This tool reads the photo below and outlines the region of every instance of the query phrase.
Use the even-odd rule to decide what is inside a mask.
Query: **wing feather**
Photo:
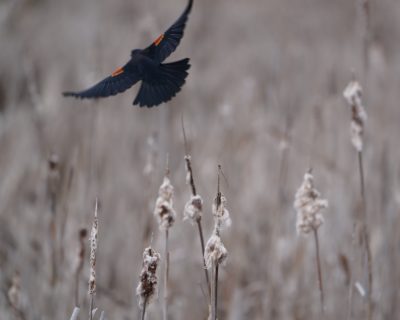
[[[125,72],[121,72],[114,76],[110,76],[104,79],[95,85],[85,90],[78,92],[64,92],[63,95],[66,96],[70,96],[83,99],[98,98],[102,98],[112,96],[125,91],[133,86],[137,82],[141,79],[138,76],[132,73]]]
[[[189,0],[188,4],[186,8],[182,14],[176,21],[165,33],[161,35],[147,48],[143,51],[146,53],[152,58],[160,63],[164,61],[169,55],[175,51],[184,35],[184,30],[190,13],[193,5],[193,0]]]

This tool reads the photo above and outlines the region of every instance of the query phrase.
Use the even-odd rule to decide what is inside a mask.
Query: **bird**
[[[193,5],[193,0],[189,0],[187,5],[184,11],[178,19],[163,33],[154,40],[151,45],[144,49],[138,49],[132,50],[130,60],[122,67],[118,68],[107,77],[93,86],[85,90],[77,92],[63,92],[64,97],[73,97],[83,99],[92,99],[109,97],[124,92],[141,80],[141,85],[133,104],[142,107],[156,107],[163,103],[170,101],[182,88],[186,81],[190,67],[190,59],[186,58],[178,61],[167,63],[163,63],[177,48],[181,41],[184,35],[184,30]]]

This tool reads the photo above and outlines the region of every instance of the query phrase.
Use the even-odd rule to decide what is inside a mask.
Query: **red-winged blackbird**
[[[185,10],[175,23],[164,33],[157,38],[150,46],[145,49],[137,49],[132,51],[130,61],[124,66],[115,70],[112,74],[89,89],[79,92],[66,92],[62,94],[65,96],[71,96],[82,99],[87,98],[101,98],[115,95],[128,89],[139,81],[142,81],[141,87],[133,104],[142,107],[152,107],[171,100],[181,89],[188,74],[187,70],[190,69],[189,58],[170,63],[162,63],[171,53],[175,51],[184,35],[184,31],[194,0],[190,0]]]

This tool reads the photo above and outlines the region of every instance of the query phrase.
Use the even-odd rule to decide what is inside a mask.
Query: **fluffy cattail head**
[[[314,188],[314,178],[310,171],[304,175],[304,179],[302,184],[298,190],[295,196],[294,208],[297,210],[297,228],[298,232],[306,234],[310,232],[319,228],[323,223],[323,217],[321,211],[328,207],[328,201],[320,197],[320,193]]]
[[[213,265],[217,265],[224,264],[226,260],[228,255],[228,251],[226,249],[219,236],[215,234],[213,234],[208,241],[206,245],[204,257],[206,266],[209,270]]]
[[[171,227],[175,221],[176,214],[173,208],[173,193],[174,189],[167,175],[164,178],[163,182],[159,189],[159,194],[156,203],[154,213],[158,220],[160,229],[162,230],[166,230]]]
[[[365,124],[367,120],[367,114],[363,105],[362,100],[362,88],[360,84],[356,81],[351,81],[348,85],[344,91],[343,94],[352,111],[351,132],[351,140],[353,145],[357,151],[361,152],[363,148],[363,135]]]
[[[201,197],[202,196],[197,195],[193,196],[193,194],[190,199],[186,204],[184,210],[184,220],[188,220],[193,224],[201,220],[202,214],[203,201]]]
[[[212,211],[214,218],[216,222],[216,227],[220,228],[225,226],[228,227],[231,225],[231,220],[229,212],[226,208],[226,204],[227,202],[225,196],[221,193],[219,192],[214,202],[212,207]]]
[[[158,253],[150,247],[149,247],[144,250],[143,257],[143,267],[140,274],[140,280],[136,292],[138,299],[139,307],[142,308],[154,298],[158,296],[158,280],[156,272],[160,261],[160,254]]]
[[[95,209],[95,213],[91,231],[90,238],[90,266],[89,287],[89,294],[93,296],[96,292],[96,253],[97,249],[98,233],[98,200],[96,199]]]

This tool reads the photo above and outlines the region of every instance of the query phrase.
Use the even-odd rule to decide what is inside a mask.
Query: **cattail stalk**
[[[322,271],[320,259],[320,254],[318,233],[318,229],[323,223],[323,217],[321,211],[328,207],[328,201],[321,198],[320,192],[314,188],[314,178],[310,169],[304,176],[303,182],[302,184],[296,193],[295,198],[294,207],[297,212],[297,229],[298,233],[307,234],[312,233],[313,231],[316,251],[316,262],[318,274],[318,279],[320,295],[321,313],[324,314],[324,295]]]
[[[164,231],[165,237],[164,254],[165,258],[164,269],[164,286],[163,290],[164,294],[163,305],[163,319],[166,320],[168,319],[168,298],[169,300],[168,291],[169,265],[169,230],[173,225],[176,218],[176,214],[173,208],[173,191],[174,189],[170,181],[169,176],[169,170],[167,165],[166,173],[162,184],[159,189],[159,194],[156,203],[154,213],[158,220],[160,230]]]
[[[325,307],[324,300],[324,291],[323,286],[322,271],[320,259],[320,252],[319,245],[318,230],[315,228],[313,228],[313,232],[314,236],[316,253],[316,262],[318,274],[318,279],[320,296],[321,308],[321,313],[324,314],[324,305]]]
[[[204,255],[205,251],[205,247],[203,231],[202,224],[202,215],[203,201],[201,197],[197,194],[197,190],[195,184],[192,166],[191,157],[188,150],[186,134],[183,120],[183,116],[181,119],[182,123],[182,130],[184,141],[185,156],[186,176],[186,181],[190,186],[192,197],[185,206],[184,215],[184,220],[188,220],[193,223],[197,224],[199,237],[200,241],[202,261],[209,296],[211,296],[211,288],[209,276],[208,271],[206,267]]]
[[[94,297],[96,293],[96,256],[98,237],[98,199],[96,199],[95,208],[94,218],[91,231],[90,240],[90,266],[89,287],[88,291],[90,298],[89,319],[92,320],[93,318],[94,301]]]
[[[205,250],[205,259],[206,267],[211,270],[211,320],[217,320],[218,302],[218,285],[219,265],[224,264],[227,258],[228,253],[220,237],[221,229],[225,226],[230,226],[231,222],[229,212],[226,208],[226,200],[220,191],[220,182],[219,175],[221,171],[221,167],[219,165],[217,196],[214,202],[212,210],[213,212],[215,224],[213,233],[207,243]]]
[[[371,320],[373,311],[372,300],[373,279],[372,266],[372,255],[370,245],[369,233],[367,219],[367,212],[365,192],[364,172],[363,163],[363,147],[364,143],[363,138],[364,130],[367,119],[367,115],[362,100],[362,87],[356,80],[352,80],[344,90],[343,95],[351,109],[352,116],[351,125],[351,140],[353,145],[357,152],[358,158],[358,165],[360,181],[360,189],[362,204],[362,208],[361,235],[363,240],[365,253],[367,258],[368,282],[368,300],[367,319]],[[352,299],[353,295],[353,281],[351,281],[350,286],[349,298]],[[351,315],[352,300],[350,300],[350,310],[347,314]],[[367,6],[369,5],[367,0],[365,0]]]
[[[165,231],[165,240],[164,253],[165,259],[164,280],[164,292],[163,315],[163,319],[166,320],[168,319],[168,301],[169,295],[168,291],[169,273],[169,231],[167,228]]]

